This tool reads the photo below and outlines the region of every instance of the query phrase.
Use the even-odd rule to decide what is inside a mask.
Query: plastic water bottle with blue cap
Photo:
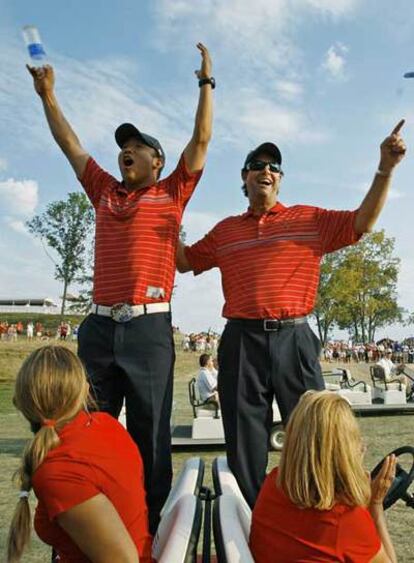
[[[46,64],[47,60],[46,53],[43,46],[39,32],[37,27],[30,25],[26,25],[22,30],[25,43],[27,47],[30,57],[30,61],[32,65],[37,66],[42,66]]]

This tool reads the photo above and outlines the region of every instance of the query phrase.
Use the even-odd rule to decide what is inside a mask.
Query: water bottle
[[[28,26],[23,27],[22,33],[23,33],[24,40],[28,50],[31,64],[35,66],[42,66],[46,64],[46,54],[37,27],[30,25],[26,25]]]

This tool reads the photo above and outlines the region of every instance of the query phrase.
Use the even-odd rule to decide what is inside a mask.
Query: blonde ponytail
[[[11,522],[8,541],[7,558],[7,563],[16,563],[20,561],[23,553],[30,541],[31,534],[32,522],[29,500],[29,493],[32,488],[32,476],[44,459],[50,450],[56,447],[60,444],[60,440],[55,428],[51,426],[42,426],[31,441],[27,444],[22,457],[22,462],[20,467],[16,473],[16,478],[20,486],[20,490],[19,499]]]
[[[35,351],[25,360],[16,378],[14,404],[32,425],[40,426],[40,428],[26,446],[22,456],[21,466],[15,474],[20,488],[20,497],[11,522],[8,540],[7,563],[19,563],[23,553],[30,540],[32,521],[28,496],[32,486],[32,476],[50,451],[61,443],[57,430],[77,415],[88,403],[88,385],[83,367],[79,359],[67,348],[60,346],[46,346]]]

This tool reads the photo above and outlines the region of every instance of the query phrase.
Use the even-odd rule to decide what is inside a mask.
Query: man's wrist
[[[198,83],[200,88],[204,86],[209,84],[213,90],[215,88],[216,84],[214,77],[202,77],[204,78],[200,78]]]
[[[384,162],[380,159],[380,160],[376,174],[382,176],[386,177],[391,176],[391,175],[393,171],[394,167],[388,163]]]
[[[375,174],[380,176],[387,177],[391,176],[392,172],[392,168],[391,170],[387,170],[380,167],[379,167],[376,172]]]

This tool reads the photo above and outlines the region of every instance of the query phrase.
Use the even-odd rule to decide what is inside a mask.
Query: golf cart
[[[189,401],[192,408],[193,416],[193,420],[191,425],[172,426],[172,443],[173,447],[186,446],[216,446],[225,444],[224,436],[224,432],[219,403],[215,401],[202,401],[199,394],[195,378],[192,378],[188,384]],[[278,451],[282,449],[284,433],[281,421],[281,416],[276,401],[273,401],[272,407],[273,413],[273,423],[270,434],[269,443],[271,448]]]

